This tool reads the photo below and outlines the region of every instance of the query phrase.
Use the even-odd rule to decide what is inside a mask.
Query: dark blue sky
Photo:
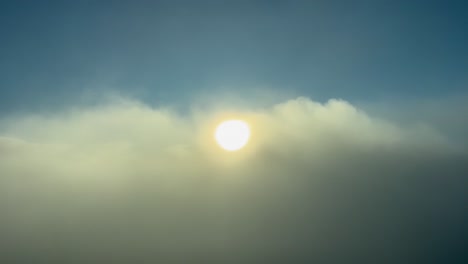
[[[431,98],[463,93],[468,84],[468,4],[464,1],[344,1],[232,1],[231,5],[223,1],[85,1],[72,1],[65,3],[45,1],[3,1],[0,5],[0,112],[27,111],[65,106],[88,92],[118,91],[151,103],[182,104],[202,93],[221,93],[223,89],[238,89],[240,93],[258,87],[265,87],[295,95],[301,95],[321,100],[340,98],[351,100],[385,100],[389,98]]]

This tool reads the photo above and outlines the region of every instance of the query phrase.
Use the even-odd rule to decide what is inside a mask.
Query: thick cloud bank
[[[7,119],[1,122],[0,141],[0,238],[2,263],[292,263],[427,263],[435,261],[453,263],[464,259],[463,246],[467,236],[467,211],[468,161],[465,149],[428,126],[403,126],[370,116],[344,101],[332,100],[323,105],[302,97],[262,109],[221,111],[193,110],[190,115],[180,115],[168,109],[154,109],[137,102],[125,101],[84,109],[75,109],[52,115],[33,115]],[[220,150],[213,141],[213,130],[218,121],[231,117],[242,118],[251,124],[252,138],[247,147],[238,152],[231,153]]]

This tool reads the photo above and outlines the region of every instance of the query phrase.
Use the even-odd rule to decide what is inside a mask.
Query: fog
[[[85,107],[74,107],[53,113],[26,114],[2,118],[0,125],[0,226],[1,258],[6,263],[285,263],[289,262],[348,263],[355,261],[361,263],[426,263],[437,260],[451,263],[467,259],[462,247],[468,234],[467,190],[468,158],[464,144],[448,136],[429,123],[419,124],[404,123],[367,113],[345,101],[333,99],[323,104],[307,98],[298,98],[262,107],[222,108],[222,102],[214,107],[192,107],[189,113],[182,114],[167,107],[153,107],[127,98]],[[231,117],[245,120],[251,126],[252,136],[247,146],[238,152],[225,152],[216,145],[213,136],[215,126],[222,120]]]

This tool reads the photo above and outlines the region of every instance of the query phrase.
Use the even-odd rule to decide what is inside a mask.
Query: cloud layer
[[[462,247],[467,235],[466,191],[468,170],[468,157],[462,146],[428,126],[404,126],[368,115],[345,101],[331,100],[323,105],[303,97],[260,109],[234,109],[227,112],[197,108],[187,115],[181,115],[169,109],[156,109],[135,101],[123,100],[94,107],[75,109],[55,114],[22,116],[2,121],[0,135],[0,228],[3,257],[13,261],[97,263],[193,263],[257,262],[283,263],[287,261],[350,262],[354,261],[386,263],[427,261],[452,258],[454,262],[464,257]],[[234,153],[225,152],[218,148],[213,139],[214,128],[219,121],[229,117],[242,118],[252,126],[252,139],[246,148]]]

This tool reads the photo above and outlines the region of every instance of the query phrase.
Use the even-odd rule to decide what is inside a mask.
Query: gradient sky
[[[378,1],[243,1],[122,1],[69,1],[65,3],[42,1],[2,1],[0,8],[0,35],[2,40],[0,51],[0,111],[33,110],[64,105],[89,91],[116,90],[149,103],[185,104],[195,95],[202,92],[209,94],[229,89],[248,91],[253,87],[265,87],[324,101],[329,98],[342,98],[353,101],[386,100],[433,97],[457,94],[466,90],[468,65],[467,1]]]
[[[0,263],[389,263],[468,263],[468,194],[468,4],[463,1],[229,1],[190,1],[1,1],[0,8]],[[216,126],[224,119],[244,119],[251,128],[251,137],[246,147],[233,153],[222,150],[213,139]]]

